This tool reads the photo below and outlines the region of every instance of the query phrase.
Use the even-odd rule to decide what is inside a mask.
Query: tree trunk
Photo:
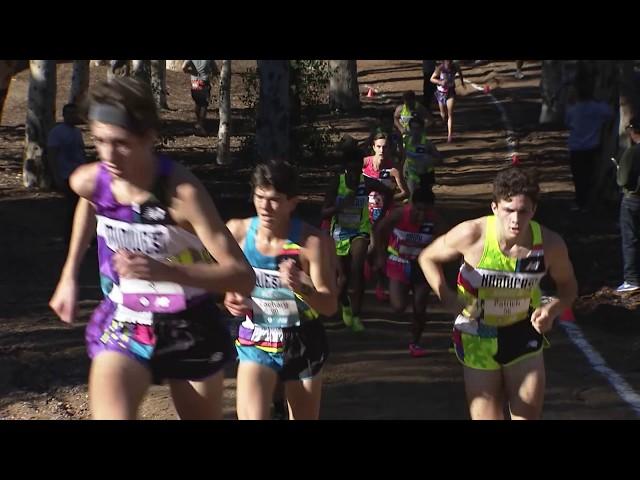
[[[289,67],[289,62],[285,60],[258,60],[258,71],[260,82],[260,89],[258,113],[256,123],[256,145],[258,157],[263,161],[274,159],[289,159],[290,153]]]
[[[0,60],[0,123],[1,125],[3,107],[7,96],[9,87],[15,71],[15,60]]]
[[[591,198],[591,204],[598,208],[616,206],[619,198],[619,189],[616,182],[616,170],[610,158],[617,155],[619,148],[619,118],[618,114],[620,107],[620,75],[618,61],[582,61],[580,67],[587,69],[587,75],[594,79],[594,96],[596,100],[607,102],[612,108],[615,116],[603,126],[600,158],[593,172],[594,177]]]
[[[3,107],[7,97],[9,88],[12,80],[15,75],[25,69],[29,68],[29,60],[0,60],[0,123],[1,125]]]
[[[301,110],[300,81],[301,81],[300,74],[301,65],[299,60],[290,60],[290,116],[292,125],[299,125],[301,118]]]
[[[150,60],[132,60],[131,75],[135,78],[141,80],[150,85],[151,83],[151,77]]]
[[[230,154],[230,135],[231,113],[231,60],[223,60],[220,74],[219,105],[219,119],[218,142],[217,163],[220,165],[227,165],[231,163]]]
[[[72,81],[68,103],[79,105],[83,102],[87,95],[89,84],[89,60],[74,60],[73,67]]]
[[[542,104],[539,120],[540,124],[556,123],[561,124],[564,122],[564,115],[569,97],[571,86],[575,77],[575,62],[570,61],[548,60],[543,60],[542,65],[541,84],[540,84]]]
[[[166,86],[166,60],[151,60],[150,66],[151,70],[151,86],[156,104],[159,109],[168,109]]]
[[[329,105],[332,110],[337,110],[341,112],[352,112],[357,111],[360,107],[359,89],[358,85],[356,60],[329,60],[329,66],[331,73],[329,89]]]
[[[182,65],[184,61],[185,60],[166,60],[166,69],[169,70],[173,71],[182,72]]]
[[[47,189],[51,186],[52,175],[47,166],[45,153],[47,136],[55,121],[56,77],[56,60],[30,60],[30,79],[28,95],[28,109],[26,123],[26,129],[25,147],[23,155],[23,183],[25,187],[32,188],[36,186]]]

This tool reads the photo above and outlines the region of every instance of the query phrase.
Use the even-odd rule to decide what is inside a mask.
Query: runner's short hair
[[[530,198],[533,203],[537,204],[540,190],[537,171],[533,169],[528,169],[518,166],[512,166],[499,172],[494,181],[493,186],[493,201],[497,203],[501,200],[509,200],[514,196],[522,194]]]
[[[284,194],[290,199],[298,194],[298,175],[297,170],[294,166],[287,162],[273,159],[267,162],[258,164],[254,169],[251,178],[252,190],[258,187],[263,188],[268,188],[272,187],[276,192]]]

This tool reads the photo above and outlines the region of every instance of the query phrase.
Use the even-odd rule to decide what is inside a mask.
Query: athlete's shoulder
[[[199,196],[206,192],[206,190],[197,177],[186,167],[178,162],[166,157],[170,163],[169,185],[171,193],[179,199],[186,202],[193,202],[197,201]]]
[[[468,232],[473,234],[477,234],[481,235],[484,231],[486,227],[487,221],[487,216],[484,216],[462,222],[458,225],[464,230]]]
[[[313,244],[320,238],[327,235],[318,228],[303,220],[299,219],[300,225],[300,238],[302,243],[305,243],[305,245],[300,245],[305,247],[307,242],[311,242]]]
[[[479,218],[468,220],[460,223],[451,229],[447,234],[447,238],[455,243],[455,244],[469,246],[479,241],[483,236],[486,225],[486,217],[479,217]]]
[[[252,217],[246,218],[233,218],[228,220],[226,224],[228,229],[236,241],[239,242],[245,238],[247,230],[248,230]]]
[[[77,167],[69,178],[69,187],[80,196],[90,200],[92,199],[97,183],[97,179],[100,169],[100,162],[95,162],[84,164]]]
[[[170,174],[174,184],[182,186],[185,185],[192,185],[194,186],[200,183],[196,176],[186,167],[180,163],[166,156],[164,162],[169,162],[171,166],[171,174]]]
[[[300,241],[300,246],[310,252],[316,252],[321,253],[324,248],[324,244],[328,242],[332,243],[333,241],[326,232],[304,221],[300,220],[301,224]]]

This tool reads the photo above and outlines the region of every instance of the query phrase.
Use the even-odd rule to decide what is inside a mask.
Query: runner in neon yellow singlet
[[[368,204],[369,193],[373,191],[380,192],[385,198],[382,216],[391,203],[389,198],[394,192],[378,180],[362,175],[362,152],[358,149],[353,149],[344,153],[345,168],[332,179],[326,194],[322,210],[323,219],[331,219],[330,234],[334,241],[338,258],[338,286],[340,293],[339,297],[342,309],[342,318],[345,324],[354,331],[359,332],[364,329],[359,317],[364,287],[364,264],[367,253],[371,231]],[[352,283],[352,296],[348,294],[349,283]]]
[[[401,160],[403,156],[403,140],[409,133],[409,121],[411,117],[417,115],[425,119],[429,117],[429,113],[425,107],[417,101],[414,91],[406,91],[402,96],[402,103],[395,108],[393,116],[393,122],[394,130],[390,138],[393,150],[396,150]]]
[[[565,309],[571,306],[577,294],[577,285],[565,243],[559,235],[532,220],[536,209],[539,187],[534,174],[519,167],[511,167],[497,174],[493,187],[492,216],[478,218],[461,223],[427,247],[419,257],[419,262],[430,285],[446,307],[457,313],[453,334],[456,355],[463,364],[466,392],[472,419],[503,419],[503,399],[508,402],[511,419],[538,419],[542,411],[545,383],[545,373],[542,349],[546,341],[543,334],[552,328],[554,319]],[[461,256],[463,260],[457,282],[457,294],[445,284],[442,265]],[[557,296],[543,306],[540,295],[539,283],[544,274],[549,274],[557,287]]]

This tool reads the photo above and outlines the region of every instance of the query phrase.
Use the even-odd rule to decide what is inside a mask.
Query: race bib
[[[273,327],[288,327],[300,324],[297,305],[294,299],[268,299],[252,297],[253,305],[253,316],[252,321],[257,324],[267,325]]]
[[[509,316],[522,313],[528,311],[530,303],[530,297],[525,298],[490,298],[484,300],[484,307],[485,315],[496,316]]]
[[[487,298],[483,300],[484,322],[488,325],[499,327],[510,325],[527,317],[529,310],[530,302],[530,298]]]

